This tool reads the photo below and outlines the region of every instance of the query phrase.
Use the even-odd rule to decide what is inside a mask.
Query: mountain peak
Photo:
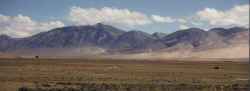
[[[233,27],[228,29],[222,28],[214,28],[209,30],[209,31],[214,32],[215,32],[220,35],[223,36],[232,36],[236,34],[234,33],[237,33],[246,31],[250,30],[248,28],[240,27]]]
[[[201,41],[205,40],[208,35],[209,34],[205,31],[199,28],[189,28],[189,29],[178,31],[175,32],[166,36],[163,38],[162,39],[166,45],[170,47],[173,46],[177,45],[178,44],[183,44],[188,43],[195,47],[199,46],[200,45],[200,41]]]
[[[166,36],[167,34],[160,32],[156,32],[151,35],[158,39],[160,39]]]
[[[98,28],[102,28],[109,25],[105,25],[101,23],[97,23],[97,24],[91,26]]]

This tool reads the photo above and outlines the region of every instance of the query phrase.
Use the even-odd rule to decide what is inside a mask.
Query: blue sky
[[[18,37],[24,37],[32,35],[41,32],[46,31],[51,28],[65,26],[74,25],[78,25],[93,24],[100,21],[106,24],[108,24],[127,30],[141,30],[149,33],[158,32],[170,33],[178,30],[187,28],[192,27],[197,27],[205,29],[216,27],[246,26],[249,14],[249,10],[245,8],[249,8],[249,0],[0,0],[0,33]],[[89,20],[89,22],[84,21],[88,18],[94,19],[96,18],[94,14],[100,14],[102,17],[102,12],[105,19],[101,18],[95,21]],[[27,28],[13,28],[13,26],[24,26]],[[113,11],[113,15],[105,12],[107,10]],[[234,18],[240,16],[246,16],[241,18]],[[86,13],[88,13],[88,16],[82,16]],[[127,9],[129,13],[125,13]],[[218,16],[210,16],[214,14]],[[80,16],[77,14],[83,14]],[[157,16],[154,19],[153,16]],[[93,8],[92,10],[89,8]],[[115,11],[119,11],[115,13]],[[109,18],[114,17],[111,19]],[[73,20],[78,19],[80,20]]]

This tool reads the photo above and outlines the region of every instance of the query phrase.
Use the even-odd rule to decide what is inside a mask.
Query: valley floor
[[[0,91],[39,91],[37,90],[46,91],[195,91],[224,91],[247,91],[248,75],[248,70],[249,64],[245,61],[220,61],[218,58],[218,61],[192,61],[190,58],[184,61],[176,60],[172,59],[167,61],[161,60],[163,61],[152,60],[154,61],[132,60],[107,60],[109,59],[101,60],[79,59],[28,59],[19,58],[15,59],[0,59]]]

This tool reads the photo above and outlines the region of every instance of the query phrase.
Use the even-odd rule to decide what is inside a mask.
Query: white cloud
[[[177,19],[169,17],[168,16],[164,17],[157,15],[152,15],[151,18],[154,22],[167,23],[179,22],[180,23],[186,23],[187,21],[185,19],[181,18],[175,18]]]
[[[40,22],[33,20],[29,17],[28,16],[24,16],[20,14],[14,17],[11,17],[0,14],[0,24],[7,24],[4,26],[0,27],[0,34],[5,34],[9,35],[13,37],[25,37],[30,36],[37,33],[47,31],[53,28],[65,26],[64,25],[62,22],[58,21],[44,22]]]
[[[200,19],[201,21],[205,21],[209,23],[211,25],[231,25],[244,26],[248,26],[249,24],[249,5],[238,5],[240,6],[235,6],[235,7],[229,10],[223,11],[217,10],[213,8],[205,8],[204,10],[200,11],[199,10],[196,14]]]
[[[69,20],[75,23],[85,25],[91,25],[102,22],[113,23],[120,24],[128,26],[143,25],[152,23],[151,22],[151,21],[147,16],[142,13],[134,11],[130,11],[127,9],[121,9],[105,7],[101,9],[91,8],[82,8],[74,6],[73,8],[72,6],[68,19],[69,17]]]
[[[190,28],[188,26],[184,25],[180,25],[179,28],[180,30],[184,30]]]
[[[187,23],[187,21],[185,19],[179,18],[175,20],[181,23]]]
[[[156,15],[152,15],[151,17],[153,21],[157,22],[166,23],[172,23],[176,21],[170,17],[163,17]]]

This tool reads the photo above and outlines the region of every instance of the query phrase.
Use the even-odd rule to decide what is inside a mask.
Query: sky
[[[228,28],[235,26],[248,27],[249,23],[249,0],[0,0],[0,34],[6,34],[13,37],[26,37],[31,36],[38,33],[48,31],[54,28],[67,26],[78,25],[93,25],[97,23],[102,23],[120,28],[127,31],[132,30],[139,30],[150,33],[158,32],[169,33],[193,27],[197,27],[206,30],[217,27],[221,27]]]

